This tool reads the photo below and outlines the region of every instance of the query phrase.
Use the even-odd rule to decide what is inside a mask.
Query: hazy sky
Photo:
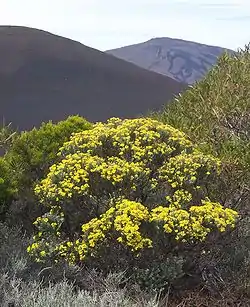
[[[204,0],[127,0],[121,1],[115,0],[0,0],[0,24],[5,25],[22,25],[46,30],[50,32],[74,39],[94,48],[105,50],[136,43],[142,42],[154,37],[169,37],[178,38],[235,49],[241,47],[250,42],[250,0]]]

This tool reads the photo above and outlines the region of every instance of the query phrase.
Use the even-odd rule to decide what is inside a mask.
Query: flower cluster
[[[100,246],[112,244],[121,244],[135,252],[152,247],[156,243],[147,230],[150,223],[150,228],[163,226],[161,230],[173,237],[178,241],[184,241],[204,240],[209,232],[216,228],[223,232],[229,227],[234,226],[237,215],[235,211],[223,208],[221,204],[208,200],[204,183],[208,184],[211,179],[220,169],[220,163],[217,159],[199,152],[196,148],[184,134],[170,126],[161,123],[155,120],[145,118],[124,120],[113,118],[106,123],[98,123],[94,125],[92,130],[73,134],[70,140],[63,145],[58,154],[59,162],[52,166],[46,178],[36,186],[35,191],[42,203],[48,206],[55,205],[54,213],[37,219],[38,234],[28,251],[36,256],[43,251],[42,246],[46,242],[44,251],[47,255],[66,258],[70,261],[83,260],[88,256],[97,254]],[[71,224],[66,222],[73,213],[69,207],[81,208],[76,213],[83,222],[75,228],[71,228]],[[60,214],[64,214],[59,223],[57,219]],[[47,240],[41,239],[48,235]]]
[[[151,222],[164,222],[163,227],[165,232],[170,234],[174,234],[175,239],[182,242],[193,241],[198,240],[203,241],[211,230],[211,226],[216,226],[220,232],[224,232],[228,226],[234,226],[235,220],[238,214],[233,210],[228,208],[224,209],[221,204],[212,202],[208,199],[202,202],[202,205],[198,206],[192,206],[187,210],[182,209],[174,204],[172,204],[168,207],[160,206],[152,210],[151,218]]]
[[[117,203],[116,206],[116,216],[114,222],[114,228],[122,235],[117,238],[117,241],[125,244],[130,247],[132,251],[136,251],[144,248],[145,247],[152,247],[152,240],[148,238],[143,238],[140,231],[140,227],[142,222],[147,222],[149,219],[149,212],[147,208],[140,203],[134,201],[124,200]]]
[[[181,188],[188,185],[191,186],[196,186],[196,183],[202,174],[203,179],[212,173],[219,172],[220,168],[220,161],[212,156],[206,156],[197,150],[194,149],[191,153],[187,154],[185,152],[170,158],[168,162],[161,167],[159,171],[159,179],[163,180],[163,181],[167,180],[172,187],[173,188]]]
[[[64,221],[64,214],[61,209],[57,206],[52,206],[49,212],[48,212],[43,216],[37,218],[33,224],[36,226],[39,231],[37,233],[33,238],[34,242],[29,246],[28,246],[27,250],[32,256],[36,258],[37,261],[41,261],[46,258],[51,256],[55,251],[55,246],[56,246],[55,242],[60,242],[61,240],[59,239],[61,234],[60,229]]]

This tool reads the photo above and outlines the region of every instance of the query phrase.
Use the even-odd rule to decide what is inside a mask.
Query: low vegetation
[[[208,190],[209,182],[218,171],[219,161],[198,151],[182,132],[150,119],[120,120],[112,117],[106,124],[98,123],[91,130],[74,134],[68,142],[60,149],[58,162],[52,166],[46,178],[34,188],[42,203],[50,210],[34,222],[38,230],[34,242],[27,250],[40,262],[46,257],[58,260],[62,257],[73,263],[79,263],[90,257],[105,259],[106,265],[112,258],[112,266],[122,258],[124,264],[131,267],[132,261],[144,266],[160,257],[163,262],[179,242],[190,245],[203,240],[216,228],[223,233],[230,226],[234,226],[238,214],[234,210],[225,208],[215,200],[210,200]],[[122,254],[127,254],[128,260]]]
[[[250,264],[249,252],[250,248],[250,135],[250,44],[233,56],[225,54],[219,59],[218,63],[203,80],[191,87],[160,112],[151,114],[153,118],[184,131],[197,146],[205,153],[211,154],[221,160],[222,167],[219,181],[214,185],[214,194],[221,202],[238,211],[240,216],[237,227],[224,242],[220,240],[214,242],[211,250],[213,267],[225,271],[226,277],[231,276],[231,284],[237,288],[234,293],[240,289],[249,296]]]
[[[214,67],[203,80],[191,87],[184,93],[178,97],[161,112],[153,114],[154,118],[171,125],[187,134],[193,142],[197,144],[202,151],[213,155],[219,158],[223,163],[224,186],[221,187],[218,192],[221,196],[224,202],[232,203],[233,206],[237,205],[237,199],[244,198],[249,194],[250,166],[250,45],[233,56],[225,54],[219,59],[217,66]],[[245,201],[249,203],[249,198]]]
[[[111,118],[105,123],[92,124],[77,115],[57,124],[45,123],[40,128],[18,133],[5,126],[0,134],[0,143],[3,153],[0,162],[0,306],[147,306],[250,306],[250,300],[250,128],[250,53],[247,47],[235,56],[224,55],[207,77],[187,90],[161,112],[151,114],[148,118],[126,119]]]
[[[7,214],[12,224],[18,224],[27,230],[31,227],[34,218],[38,213],[39,209],[35,204],[36,202],[33,190],[35,183],[44,177],[49,168],[57,158],[57,152],[66,140],[67,141],[72,133],[89,129],[93,126],[83,118],[78,116],[70,116],[67,120],[54,124],[52,122],[44,123],[39,129],[35,128],[30,131],[25,131],[13,134],[12,129],[7,129],[4,125],[2,135],[6,135],[3,145],[7,143],[6,140],[8,140],[8,151],[5,145],[6,154],[0,161],[2,169],[1,176],[5,183],[0,191],[0,196],[3,200],[0,206],[2,215],[5,219]]]

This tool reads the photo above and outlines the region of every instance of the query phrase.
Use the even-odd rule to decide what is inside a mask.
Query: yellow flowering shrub
[[[182,242],[186,242],[189,240],[204,240],[209,232],[213,229],[211,226],[216,226],[221,232],[225,231],[228,225],[234,226],[236,214],[233,210],[228,208],[224,209],[222,205],[218,203],[214,203],[208,200],[202,200],[202,205],[196,206],[192,206],[187,210],[182,210],[178,203],[176,207],[173,203],[168,207],[164,207],[160,206],[152,210],[151,221],[163,221],[164,223],[163,229],[167,233],[175,233],[176,240],[181,240]]]
[[[210,200],[207,194],[207,186],[220,170],[220,161],[213,157],[202,154],[183,133],[172,127],[161,123],[155,120],[146,118],[121,120],[117,118],[112,118],[105,123],[96,123],[91,131],[84,131],[73,134],[70,140],[63,145],[58,154],[59,162],[53,165],[46,177],[35,188],[35,192],[40,199],[41,203],[48,207],[50,211],[42,217],[38,217],[34,224],[38,227],[38,232],[28,250],[37,260],[41,261],[47,257],[55,259],[65,258],[70,262],[84,261],[91,257],[97,257],[105,247],[116,246],[121,246],[137,256],[147,250],[153,249],[158,245],[157,236],[160,230],[165,239],[170,238],[176,242],[191,242],[203,241],[209,233],[216,230],[224,233],[228,227],[234,227],[237,216],[237,212],[224,207],[215,200]]]

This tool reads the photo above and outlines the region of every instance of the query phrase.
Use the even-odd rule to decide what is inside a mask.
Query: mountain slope
[[[226,50],[230,53],[234,51],[219,47],[211,46],[178,39],[164,38],[155,38],[143,43],[106,51],[107,53],[135,64],[146,69],[168,76],[178,81],[190,84],[201,79],[216,62],[218,57]]]
[[[158,109],[176,94],[185,89],[186,85],[164,76],[146,70],[102,52],[85,46],[77,42],[39,30],[30,28],[10,26],[0,26],[0,119],[5,118],[5,122],[11,121],[20,129],[28,129],[38,125],[43,121],[51,120],[56,121],[63,119],[69,115],[76,114],[82,115],[91,121],[102,121],[112,116],[123,117],[134,117],[151,109]]]

